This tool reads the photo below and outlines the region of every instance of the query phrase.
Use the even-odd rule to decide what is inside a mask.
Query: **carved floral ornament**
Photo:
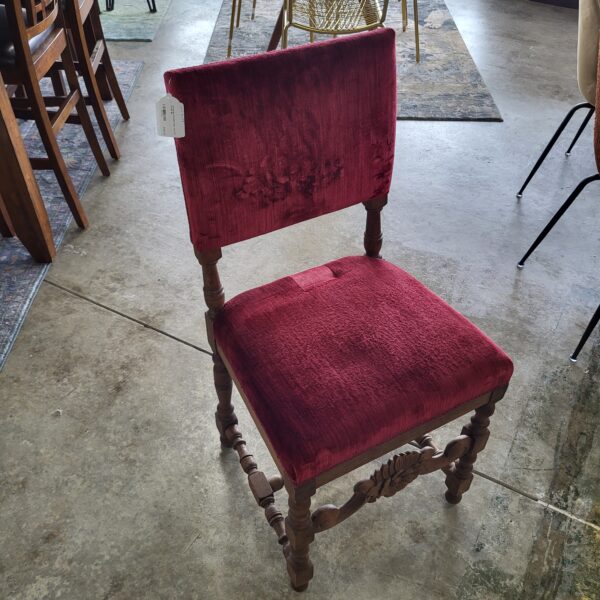
[[[312,516],[313,527],[315,532],[321,532],[338,524],[353,514],[365,504],[369,502],[374,502],[381,497],[390,497],[405,487],[420,475],[440,470],[447,472],[453,468],[455,461],[469,453],[475,441],[470,435],[460,435],[449,443],[443,451],[436,448],[429,435],[424,435],[416,444],[419,449],[406,451],[396,455],[374,472],[369,479],[362,480],[354,486],[354,495],[340,508],[333,505],[326,505],[317,509]]]

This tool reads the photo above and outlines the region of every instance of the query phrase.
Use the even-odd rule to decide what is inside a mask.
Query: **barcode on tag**
[[[156,107],[157,131],[158,135],[168,137],[180,138],[185,136],[184,108],[183,104],[174,97],[168,94],[157,102]]]

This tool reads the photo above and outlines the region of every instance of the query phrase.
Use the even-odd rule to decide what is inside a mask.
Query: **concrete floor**
[[[514,263],[578,180],[595,172],[589,130],[569,160],[555,151],[520,204],[513,197],[535,156],[569,107],[580,99],[575,82],[576,12],[522,0],[447,0],[456,22],[505,119],[504,123],[398,122],[396,173],[385,217],[384,256],[417,276],[496,339],[516,360],[514,381],[492,422],[492,440],[477,464],[480,474],[459,507],[445,504],[441,475],[422,477],[395,498],[370,505],[340,527],[320,535],[311,548],[316,574],[305,598],[600,599],[600,337],[596,331],[576,366],[567,360],[599,300],[598,261],[600,246],[598,187],[588,190],[520,273]],[[83,200],[93,227],[83,234],[73,227],[35,302],[0,379],[0,598],[123,599],[221,598],[260,599],[292,597],[281,554],[249,492],[233,454],[221,452],[213,422],[215,398],[204,330],[200,274],[189,243],[173,143],[154,134],[154,101],[163,94],[162,72],[169,68],[201,63],[221,0],[175,0],[154,42],[112,44],[113,58],[142,58],[146,64],[129,105],[133,118],[117,132],[123,155],[108,180],[97,176]],[[223,281],[229,297],[254,285],[348,254],[360,253],[364,211],[359,207],[229,248],[224,252]],[[317,503],[344,503],[354,482],[376,466],[370,464],[353,477],[341,479],[318,492]],[[243,408],[240,423],[262,468],[270,475],[276,469]],[[439,433],[440,441],[458,432],[458,424]]]

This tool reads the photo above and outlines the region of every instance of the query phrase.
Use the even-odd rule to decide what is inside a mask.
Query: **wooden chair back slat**
[[[56,2],[49,13],[45,8],[42,12],[42,16],[40,17],[38,12],[38,21],[34,25],[27,27],[26,32],[27,38],[29,40],[43,32],[50,27],[51,27],[58,17],[58,4]]]
[[[6,5],[10,14],[12,12],[17,21],[15,26],[19,32],[22,31],[25,39],[29,40],[43,32],[51,26],[56,20],[58,16],[58,0],[6,0]],[[22,10],[25,9],[26,17],[24,20]],[[22,25],[22,28],[18,25]]]

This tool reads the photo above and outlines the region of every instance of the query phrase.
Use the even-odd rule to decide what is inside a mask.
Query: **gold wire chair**
[[[368,30],[383,26],[386,17],[389,0],[284,0],[284,21],[282,35],[282,47],[287,48],[288,27],[295,27],[310,33],[310,40],[313,41],[315,34],[333,35],[354,33]]]
[[[316,34],[333,35],[355,33],[384,26],[389,0],[284,0],[282,12],[284,20],[281,43],[283,48],[287,48],[287,39],[288,29],[292,26],[309,32],[312,43]],[[234,29],[240,27],[242,0],[232,0],[227,56],[231,58]],[[418,4],[418,0],[413,0],[416,56],[416,62],[420,63],[420,50]],[[402,29],[404,33],[407,29],[408,21],[408,0],[399,0],[402,4]],[[253,0],[251,19],[255,19],[256,0]]]
[[[355,33],[372,29],[383,26],[386,18],[389,0],[284,0],[284,19],[282,35],[282,47],[287,48],[288,28],[293,26],[310,33],[310,42],[314,41],[315,34],[333,35]],[[414,4],[415,35],[416,45],[416,61],[420,61],[417,0],[413,0]],[[402,27],[405,32],[408,24],[408,11],[407,0],[402,0]]]

